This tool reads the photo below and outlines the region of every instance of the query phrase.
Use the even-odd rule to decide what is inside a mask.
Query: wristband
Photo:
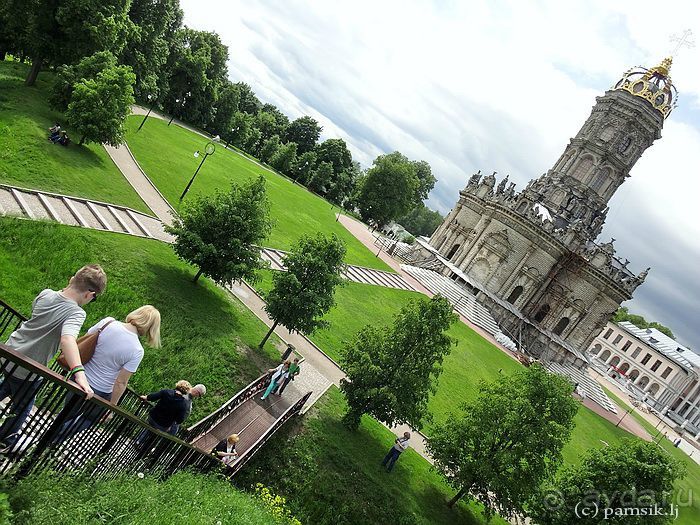
[[[81,365],[77,365],[69,371],[66,377],[66,381],[72,377],[77,373],[80,372],[84,372],[84,367]]]

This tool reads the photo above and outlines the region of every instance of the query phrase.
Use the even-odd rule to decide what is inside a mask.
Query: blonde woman
[[[161,345],[160,334],[161,314],[153,305],[145,305],[128,314],[123,323],[111,317],[104,318],[88,330],[89,335],[99,330],[98,338],[92,359],[84,365],[86,378],[96,394],[104,399],[112,401],[117,404],[127,387],[130,378],[137,370],[144,356],[144,351],[140,338],[144,338],[150,347],[159,349]],[[62,441],[94,424],[102,416],[102,411],[93,406],[80,413],[76,413],[65,422],[55,441]]]
[[[238,434],[231,434],[225,439],[221,441],[212,449],[211,454],[215,455],[223,462],[228,465],[234,463],[238,456],[235,448],[240,438],[239,438]]]

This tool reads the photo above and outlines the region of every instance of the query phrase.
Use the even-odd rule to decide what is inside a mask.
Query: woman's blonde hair
[[[232,434],[227,437],[227,441],[230,443],[237,443],[240,439],[238,434]]]
[[[181,380],[177,382],[174,389],[184,394],[188,394],[192,387],[192,386],[188,381],[184,380]]]
[[[153,305],[145,305],[128,314],[126,318],[126,322],[136,327],[139,335],[147,337],[148,344],[154,348],[161,348],[160,332],[161,316],[159,311]]]

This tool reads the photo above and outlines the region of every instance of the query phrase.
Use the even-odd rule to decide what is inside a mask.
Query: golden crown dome
[[[658,65],[649,69],[641,67],[633,68],[627,71],[614,87],[615,90],[624,90],[647,101],[666,118],[676,105],[677,91],[671,80],[669,73],[673,58],[667,57]]]

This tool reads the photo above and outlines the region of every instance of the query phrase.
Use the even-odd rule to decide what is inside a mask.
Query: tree
[[[426,417],[428,396],[435,391],[435,382],[442,370],[441,365],[443,359],[450,351],[453,341],[445,332],[457,318],[449,302],[443,297],[436,295],[429,300],[423,299],[412,301],[397,314],[391,327],[367,325],[357,333],[354,339],[346,347],[340,360],[348,378],[341,381],[341,388],[350,407],[342,420],[349,429],[357,429],[363,414],[369,414],[389,426],[406,423],[420,429]]]
[[[307,184],[311,178],[315,169],[317,160],[315,151],[308,151],[297,158],[292,174],[292,177],[301,184]]]
[[[328,237],[318,232],[315,236],[302,236],[291,251],[282,258],[286,271],[273,273],[273,287],[266,296],[265,310],[275,322],[259,345],[261,349],[278,324],[285,326],[289,331],[310,334],[316,329],[328,325],[322,318],[334,304],[334,292],[336,287],[345,284],[341,274],[344,268],[343,260],[347,251],[344,242],[334,235]]]
[[[260,151],[259,158],[264,162],[269,162],[270,160],[278,150],[280,147],[280,140],[278,135],[274,135],[269,139],[267,140],[263,146]]]
[[[262,105],[260,111],[270,114],[275,118],[277,129],[276,134],[280,135],[280,137],[284,136],[286,129],[290,123],[289,118],[276,107],[272,104],[267,103]]]
[[[352,156],[343,139],[328,139],[316,146],[315,150],[319,162],[328,162],[332,164],[333,172],[337,175],[351,168],[352,164]]]
[[[320,136],[322,128],[315,119],[309,116],[303,116],[291,122],[287,128],[285,138],[286,142],[295,142],[298,146],[298,153],[302,154],[307,152],[313,150]]]
[[[620,307],[611,320],[617,323],[624,321],[629,322],[642,329],[651,328],[655,328],[669,337],[675,340],[675,337],[671,329],[655,321],[650,322],[640,315],[630,313],[628,307]]]
[[[436,179],[432,174],[431,167],[429,163],[425,161],[412,161],[413,166],[415,167],[416,175],[418,178],[419,183],[416,195],[416,201],[421,202],[427,198],[429,193],[435,185]]]
[[[578,465],[565,467],[554,479],[544,484],[528,507],[528,514],[540,525],[568,525],[573,523],[585,525],[612,523],[622,523],[632,525],[659,525],[673,522],[673,516],[654,516],[650,511],[645,515],[634,515],[634,509],[644,509],[651,511],[655,505],[666,510],[667,503],[672,500],[674,483],[685,475],[685,465],[670,456],[654,443],[649,443],[636,439],[626,439],[619,443],[599,449],[589,449]],[[616,512],[633,511],[623,517],[614,513]]]
[[[289,142],[279,147],[276,153],[270,158],[270,165],[278,171],[285,174],[289,174],[291,172],[296,160],[297,148],[297,144],[293,142]]]
[[[312,174],[310,179],[307,183],[307,187],[314,192],[321,194],[325,194],[328,187],[333,176],[333,167],[331,163],[327,162],[320,162]]]
[[[270,232],[272,225],[269,215],[269,205],[266,193],[264,177],[261,176],[242,185],[233,184],[228,192],[218,192],[212,196],[198,197],[185,205],[171,227],[166,225],[166,231],[175,237],[174,250],[179,258],[197,267],[198,271],[193,279],[195,283],[203,273],[219,283],[227,283],[241,279],[256,280],[256,271],[263,267],[260,257],[259,247]]]
[[[44,65],[52,65],[73,64],[82,58],[98,51],[108,50],[118,56],[125,45],[128,33],[133,30],[133,25],[128,17],[130,0],[34,0],[23,2],[16,0],[10,0],[12,4],[21,6],[22,11],[12,10],[13,16],[20,16],[21,26],[17,41],[21,43],[25,55],[32,59],[32,67],[28,74],[26,81],[26,85],[34,85],[38,74]]]
[[[373,165],[361,180],[355,197],[362,219],[368,222],[374,222],[377,226],[381,226],[406,213],[417,204],[416,197],[420,183],[416,174],[416,166],[398,151],[385,155],[380,155],[374,160]]]
[[[89,79],[94,79],[103,71],[117,66],[117,59],[110,51],[101,51],[84,58],[75,65],[68,65],[60,67],[49,98],[49,103],[52,108],[62,112],[66,111],[70,103],[74,88],[79,81]]]
[[[243,82],[234,84],[239,92],[239,111],[247,113],[253,116],[257,114],[261,107],[261,103],[249,85]]]
[[[361,177],[362,173],[359,162],[352,162],[351,167],[335,175],[326,194],[326,198],[332,202],[340,206],[346,206],[348,203]]]
[[[234,116],[238,110],[239,100],[239,91],[233,84],[226,80],[222,85],[218,92],[218,97],[216,101],[216,111],[213,122],[210,126],[210,131],[214,134],[218,134],[223,137],[232,130],[235,129],[234,122]]]
[[[181,26],[183,13],[179,6],[179,0],[132,0],[128,15],[132,23],[132,29],[127,36],[127,40],[120,57],[120,63],[131,66],[136,77],[135,94],[137,99],[146,100],[150,94],[154,103],[167,89],[165,83],[168,79],[167,65],[170,46],[176,30]]]
[[[82,80],[75,84],[69,105],[65,114],[68,125],[77,131],[81,136],[79,145],[88,142],[107,143],[114,146],[124,143],[124,122],[131,111],[131,107],[134,102],[133,93],[133,88],[135,77],[129,66],[113,66],[106,68],[97,74],[96,78]]]
[[[509,375],[501,375],[495,381],[481,384],[479,397],[464,406],[460,416],[453,415],[448,422],[438,426],[428,440],[428,449],[433,458],[435,466],[449,484],[458,491],[447,505],[452,506],[463,496],[483,503],[488,518],[496,511],[505,517],[521,514],[527,501],[536,493],[541,482],[556,472],[562,462],[561,450],[568,440],[573,429],[578,404],[572,396],[573,387],[566,378],[548,372],[541,366],[537,364]]]
[[[431,210],[421,203],[421,204],[412,209],[409,213],[395,220],[400,224],[408,231],[414,235],[430,236],[444,220],[443,216],[439,212]]]

